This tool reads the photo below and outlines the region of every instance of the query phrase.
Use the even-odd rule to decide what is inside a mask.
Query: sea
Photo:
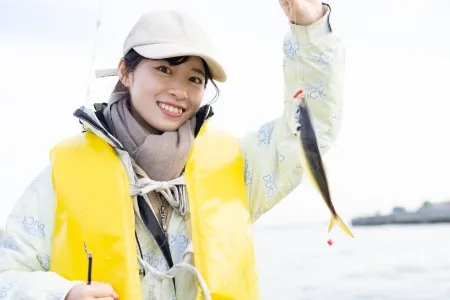
[[[327,224],[288,224],[284,225],[267,225],[254,228],[254,239],[261,294],[261,299],[268,300],[439,300],[450,299],[450,224],[399,225],[370,227],[353,227],[354,239],[341,234],[331,237],[332,245],[326,243],[330,238],[327,231]]]

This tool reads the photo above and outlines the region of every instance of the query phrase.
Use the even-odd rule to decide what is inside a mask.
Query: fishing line
[[[294,21],[294,26],[291,25],[293,24],[289,24],[292,29],[293,27],[293,31],[292,31],[295,43],[294,48],[294,58],[296,62],[295,83],[299,88],[300,90],[300,82],[301,82],[299,78],[300,68],[300,63],[301,57],[297,55],[298,51],[300,51],[300,43],[298,42],[297,35],[297,22],[296,7],[294,2],[291,2],[293,7]],[[305,82],[305,77],[304,79],[305,74],[303,72],[302,77],[303,82]],[[297,95],[293,97],[296,98]]]
[[[299,103],[295,103],[298,105],[303,102],[307,107],[307,100],[308,96],[306,90],[300,86],[306,84],[305,75],[306,72],[304,70],[300,76],[300,62],[305,68],[305,65],[301,58],[301,56],[297,54],[300,50],[300,44],[297,38],[297,24],[296,6],[293,0],[292,3],[292,8],[294,16],[294,25],[290,24],[290,26],[293,30],[291,31],[293,35],[293,40],[295,41],[295,45],[292,45],[294,50],[293,56],[295,60],[296,69],[295,72],[295,83],[297,87],[297,91],[295,93],[293,97],[296,102],[299,97]],[[329,237],[327,243],[330,247],[334,244],[333,240]],[[302,143],[300,133],[298,133],[298,138],[300,143]],[[332,233],[328,232],[328,237]],[[308,109],[308,107],[305,108]]]

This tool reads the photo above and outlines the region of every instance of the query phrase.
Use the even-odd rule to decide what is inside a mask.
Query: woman
[[[302,171],[299,159],[299,142],[295,134],[297,101],[292,97],[299,88],[305,89],[315,119],[316,131],[324,154],[339,132],[342,97],[343,46],[329,24],[330,7],[315,0],[279,0],[290,23],[291,33],[285,38],[285,111],[279,118],[263,125],[258,132],[250,132],[239,140],[209,128],[206,121],[213,116],[211,105],[201,105],[206,85],[215,81],[223,82],[227,79],[224,69],[214,57],[208,40],[199,26],[186,16],[171,11],[144,14],[131,31],[124,43],[123,56],[115,72],[99,72],[99,76],[118,75],[119,81],[107,104],[96,104],[94,112],[83,107],[74,113],[83,126],[83,134],[59,144],[51,152],[51,165],[36,178],[16,204],[7,221],[7,236],[0,240],[0,299],[115,299],[172,299],[195,299],[198,292],[208,299],[258,299],[257,280],[250,230],[250,225],[299,185]]]

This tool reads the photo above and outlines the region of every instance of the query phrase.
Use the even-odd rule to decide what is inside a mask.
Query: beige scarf
[[[155,134],[151,133],[138,122],[132,115],[130,109],[130,100],[127,93],[122,92],[112,94],[108,104],[104,111],[104,115],[109,128],[114,136],[117,138],[126,150],[135,161],[147,174],[152,180],[159,181],[168,181],[176,178],[181,175],[186,163],[192,145],[194,140],[194,131],[196,120],[195,116],[183,123],[177,131]]]

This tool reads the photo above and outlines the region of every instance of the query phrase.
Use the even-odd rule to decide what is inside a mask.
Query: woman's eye
[[[198,84],[203,84],[203,80],[201,78],[197,77],[191,77],[191,78],[190,80],[195,83]]]
[[[171,74],[171,70],[167,67],[165,66],[161,66],[157,68],[158,71],[159,69],[159,71],[167,74]]]

